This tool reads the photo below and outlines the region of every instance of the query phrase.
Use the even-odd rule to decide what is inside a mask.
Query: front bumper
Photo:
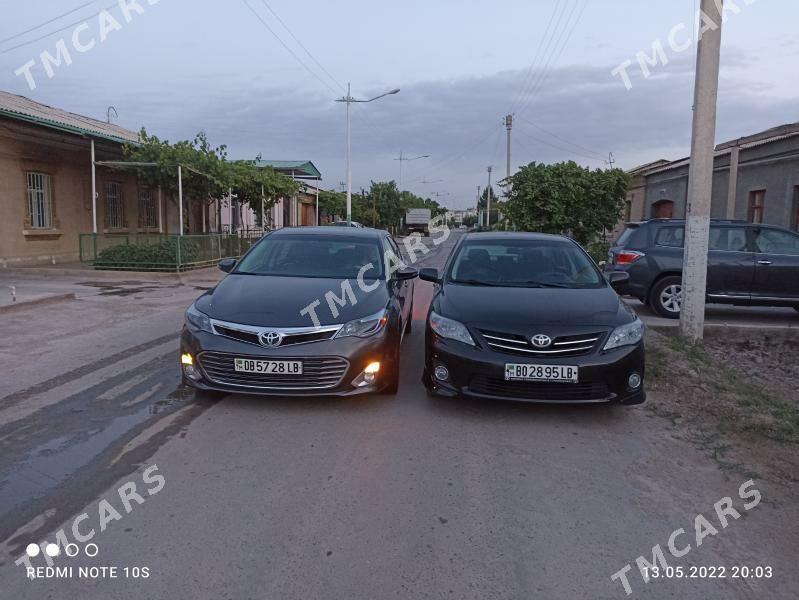
[[[645,370],[645,354],[643,344],[613,349],[609,351],[556,359],[528,357],[502,353],[486,348],[476,348],[454,341],[444,339],[428,331],[427,336],[425,368],[423,382],[430,392],[438,395],[474,397],[493,400],[509,400],[538,403],[604,403],[639,404],[646,400],[643,380],[638,389],[633,390],[628,387],[629,375],[637,372],[643,379]],[[579,366],[579,383],[505,381],[505,363],[520,363]],[[443,382],[433,376],[436,365],[444,365],[449,372],[449,379]]]
[[[379,391],[387,385],[386,378],[390,355],[388,328],[369,338],[349,337],[276,348],[272,349],[201,331],[191,330],[184,326],[181,338],[181,354],[191,354],[198,378],[193,379],[184,374],[184,383],[198,389],[230,393],[279,396],[350,396]],[[236,373],[232,367],[234,357],[264,360],[303,360],[304,372],[302,376],[252,376]],[[352,383],[364,370],[369,363],[374,361],[381,362],[381,370],[374,384],[357,387]]]

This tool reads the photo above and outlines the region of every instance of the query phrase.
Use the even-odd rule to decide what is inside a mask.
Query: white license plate
[[[240,358],[235,358],[234,363],[234,369],[238,372],[267,374],[288,375],[301,375],[303,372],[303,366],[302,361],[292,361],[282,360],[278,361],[272,360],[259,360]]]
[[[505,364],[505,380],[512,380],[539,381],[553,381],[578,383],[578,366],[519,364]]]

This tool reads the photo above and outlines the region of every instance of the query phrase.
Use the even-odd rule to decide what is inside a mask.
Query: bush
[[[182,270],[183,266],[195,261],[199,253],[200,248],[196,242],[184,239],[180,241],[180,264],[177,256],[178,244],[177,239],[173,238],[154,245],[119,245],[108,248],[100,252],[94,264],[95,269],[116,270],[174,271]]]

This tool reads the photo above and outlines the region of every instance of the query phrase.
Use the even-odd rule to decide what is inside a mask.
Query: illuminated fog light
[[[183,364],[183,371],[186,377],[195,381],[198,381],[201,377],[199,372],[193,365],[189,365]]]
[[[449,374],[448,370],[445,366],[441,365],[437,365],[434,370],[434,374],[436,379],[443,381],[449,380]]]
[[[192,355],[187,353],[183,353],[181,356],[181,364],[191,366],[193,365],[193,359]]]
[[[641,376],[637,373],[632,373],[628,379],[628,385],[630,389],[637,389],[641,386],[642,382]]]

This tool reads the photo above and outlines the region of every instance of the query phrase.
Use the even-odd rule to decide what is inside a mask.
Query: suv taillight
[[[625,250],[620,252],[616,254],[614,264],[619,265],[628,265],[636,261],[645,256],[643,252]]]

